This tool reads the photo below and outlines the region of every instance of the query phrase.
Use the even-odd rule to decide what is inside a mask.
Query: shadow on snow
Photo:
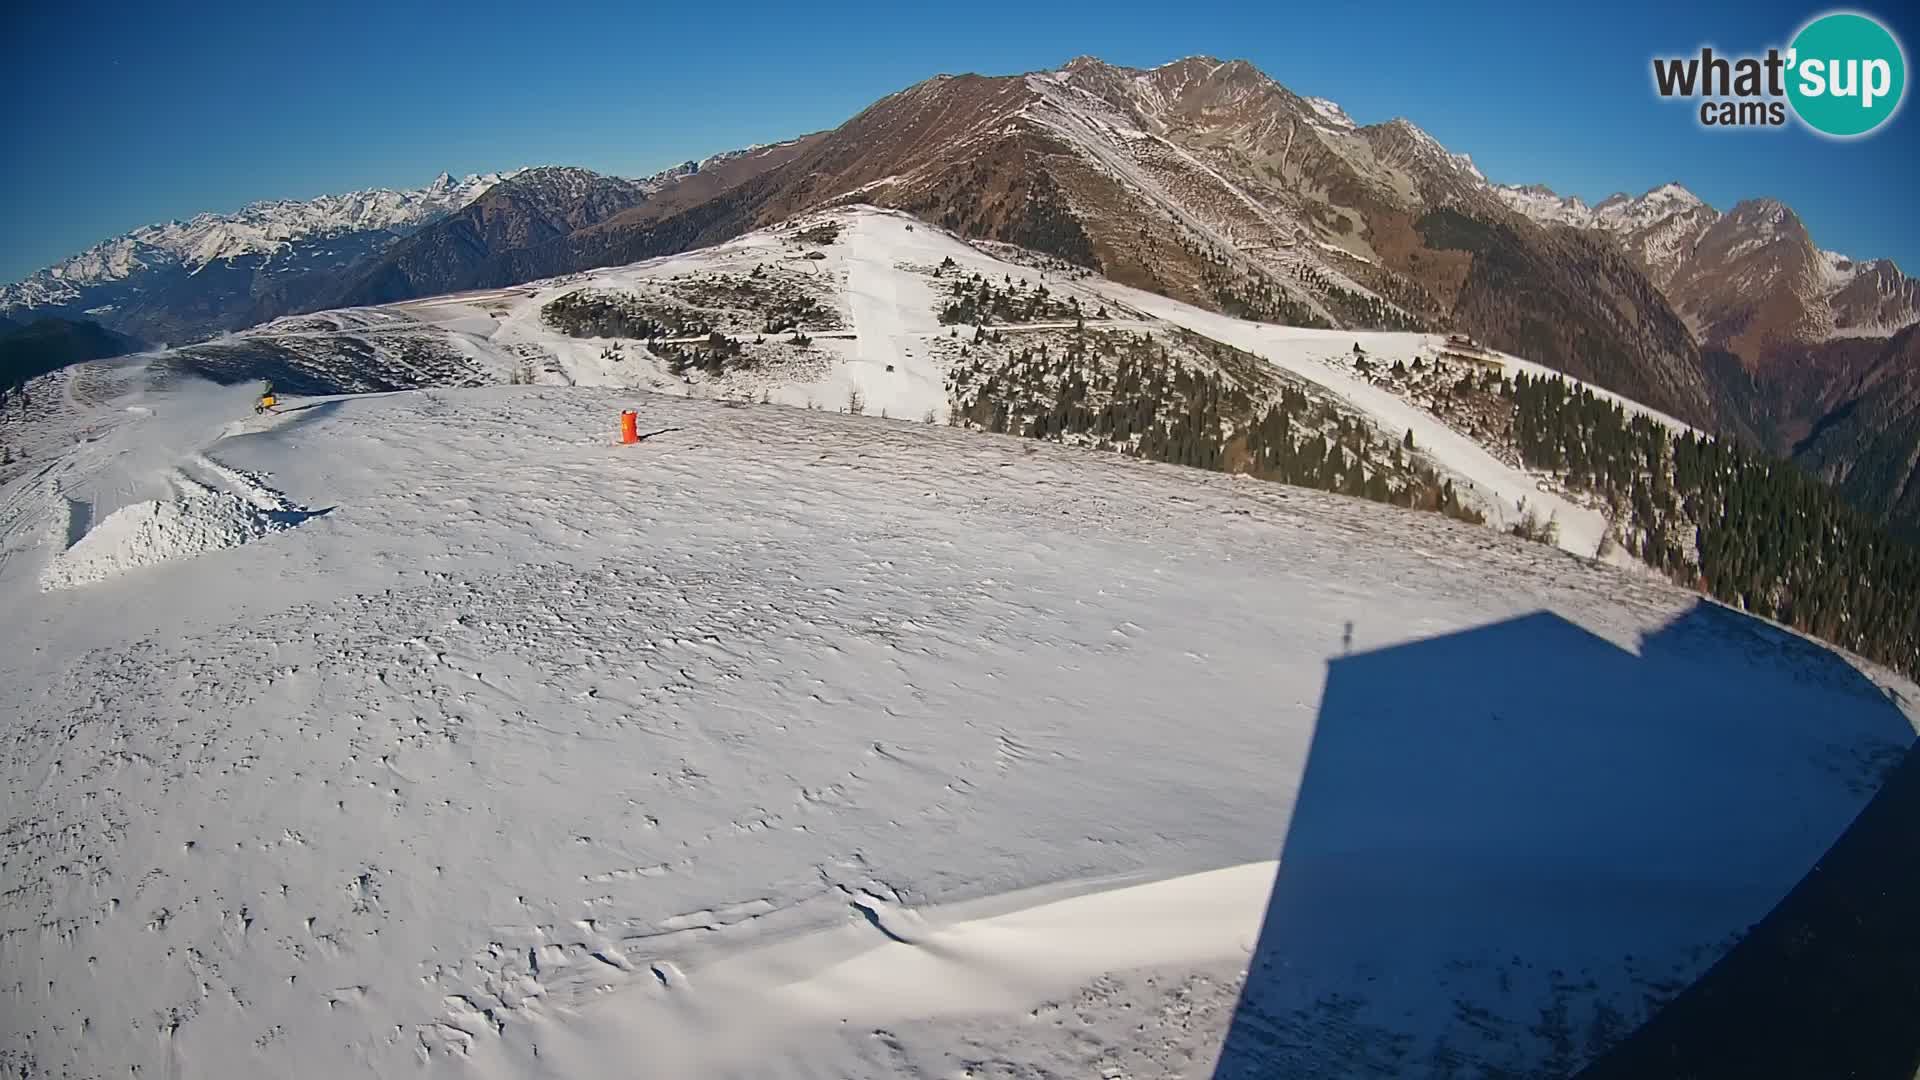
[[[1614,1045],[1713,963],[1801,879],[1854,818],[1915,739],[1912,727],[1888,696],[1834,653],[1732,610],[1702,602],[1641,641],[1637,655],[1548,612],[1330,661],[1316,729],[1261,931],[1214,1076],[1566,1076]]]

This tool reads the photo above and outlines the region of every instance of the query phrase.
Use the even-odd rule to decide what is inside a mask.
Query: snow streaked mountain
[[[15,284],[0,286],[0,313],[22,318],[49,314],[88,319],[148,342],[194,340],[259,323],[276,315],[336,305],[356,276],[397,242],[470,207],[504,183],[512,183],[516,210],[508,215],[541,219],[532,233],[565,232],[632,205],[764,149],[750,148],[686,162],[640,180],[626,180],[572,167],[550,166],[476,175],[458,181],[444,173],[422,189],[376,189],[313,199],[258,202],[232,214],[206,213],[185,221],[148,226],[105,242]],[[520,226],[505,223],[502,230],[511,236]]]
[[[270,259],[287,251],[295,241],[350,233],[405,230],[464,206],[511,173],[480,174],[457,180],[443,172],[425,187],[405,190],[372,189],[305,200],[272,200],[253,203],[232,214],[203,213],[186,220],[146,226],[100,244],[14,284],[0,287],[0,310],[73,305],[89,287],[122,281],[141,271],[175,266],[191,274],[215,261],[253,255]]]
[[[1683,214],[1705,206],[1704,202],[1677,182],[1670,182],[1653,189],[1638,197],[1630,199],[1622,194],[1616,194],[1596,205],[1593,210],[1594,224],[1619,231],[1636,231],[1677,214]]]
[[[1504,202],[1522,215],[1542,224],[1560,224],[1586,228],[1594,227],[1594,210],[1577,196],[1561,196],[1541,184],[1522,185],[1496,185],[1495,189]]]
[[[1718,213],[1679,183],[1667,183],[1635,198],[1618,192],[1592,207],[1576,196],[1561,196],[1543,185],[1495,185],[1494,190],[1506,205],[1537,223],[1603,231],[1612,235],[1661,289],[1667,289],[1680,267],[1691,255],[1700,233],[1718,219]]]
[[[1590,208],[1576,197],[1562,197],[1542,185],[1495,186],[1500,198],[1515,211],[1539,223],[1600,230],[1614,236],[1709,344],[1726,344],[1742,334],[1751,339],[1778,338],[1813,343],[1840,337],[1885,337],[1920,319],[1920,284],[1902,274],[1890,260],[1864,261],[1816,248],[1804,224],[1787,205],[1771,199],[1748,200],[1723,215],[1678,183],[1667,183],[1636,197],[1618,193]],[[1755,323],[1753,311],[1772,308]]]
[[[1329,124],[1339,129],[1352,129],[1358,126],[1337,102],[1317,97],[1307,97],[1305,102]]]
[[[1054,71],[1007,77],[942,76],[886,97],[834,132],[804,141],[743,199],[671,202],[680,215],[623,212],[529,246],[469,243],[475,228],[451,226],[401,252],[385,237],[378,252],[354,252],[344,287],[316,297],[296,279],[256,291],[251,280],[236,284],[230,327],[324,304],[378,302],[459,288],[494,286],[655,255],[726,237],[852,195],[909,210],[949,227],[1046,250],[1100,269],[1118,280],[1206,305],[1296,324],[1359,328],[1458,326],[1513,348],[1544,326],[1559,341],[1527,341],[1546,361],[1704,422],[1717,411],[1688,356],[1684,327],[1641,295],[1628,266],[1606,254],[1523,235],[1486,275],[1461,272],[1493,238],[1483,230],[1509,212],[1471,161],[1404,119],[1361,127],[1332,102],[1298,96],[1245,62],[1192,57],[1147,70],[1123,68],[1083,56]],[[1514,273],[1546,286],[1519,298],[1495,296],[1497,282]],[[110,303],[93,303],[109,326],[126,315]],[[1632,357],[1615,371],[1595,366],[1594,356]],[[1595,351],[1579,343],[1596,335],[1618,346]],[[1476,223],[1463,233],[1448,213]]]
[[[1507,231],[1512,215],[1472,164],[1405,120],[1352,127],[1243,62],[1191,57],[1151,69],[1124,68],[1083,56],[1058,69],[1015,76],[941,75],[887,96],[740,190],[665,218],[618,218],[524,257],[498,259],[468,283],[488,286],[658,256],[721,240],[836,201],[857,199],[904,210],[965,235],[1014,243],[1097,269],[1111,279],[1197,304],[1273,322],[1331,328],[1437,328],[1446,323],[1702,424],[1717,414],[1685,327],[1616,248],[1586,240]]]
[[[1715,430],[1757,439],[1783,451],[1838,402],[1830,398],[1853,379],[1852,362],[1814,365],[1838,373],[1807,393],[1756,385],[1741,368],[1805,366],[1760,355],[1780,342],[1824,344],[1883,334],[1911,322],[1920,305],[1913,282],[1887,263],[1861,265],[1819,253],[1788,214],[1720,215],[1676,185],[1591,208],[1543,190],[1497,191],[1470,162],[1406,120],[1359,126],[1332,102],[1297,95],[1247,63],[1194,56],[1142,71],[1080,57],[1056,70],[1007,77],[940,76],[887,96],[839,128],[694,171],[622,210],[623,197],[544,201],[533,192],[484,207],[477,201],[408,235],[350,233],[319,247],[299,243],[258,274],[241,257],[178,273],[168,288],[98,291],[83,303],[89,317],[153,340],[183,340],[293,312],[513,284],[711,245],[819,207],[856,199],[905,210],[958,232],[1046,251],[1128,284],[1191,303],[1269,322],[1355,329],[1457,329]],[[1595,228],[1517,229],[1516,198],[1544,220]],[[1770,229],[1733,236],[1748,217],[1777,217]],[[1707,250],[1737,252],[1738,267],[1696,257]],[[1740,363],[1703,356],[1702,349],[1734,349]]]

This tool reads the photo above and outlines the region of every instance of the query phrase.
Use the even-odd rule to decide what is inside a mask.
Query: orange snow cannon
[[[620,443],[625,444],[633,444],[639,442],[639,436],[637,428],[637,412],[633,410],[626,410],[621,413],[621,420]]]

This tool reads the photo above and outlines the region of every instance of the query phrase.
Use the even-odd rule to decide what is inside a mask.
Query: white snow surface
[[[227,492],[189,492],[174,500],[138,502],[115,511],[51,561],[43,578],[49,587],[67,587],[100,581],[131,569],[158,564],[248,542],[282,528],[244,500]]]
[[[243,393],[189,384],[103,405],[115,420],[0,492],[0,830],[0,1066],[24,1075],[335,1076],[1193,1076],[1225,1071],[1423,1075],[1466,1061],[1511,1073],[1579,1063],[1711,962],[1799,878],[1870,796],[1878,768],[1913,740],[1912,686],[1669,586],[1433,515],[1109,455],[898,421],[584,387],[493,387],[291,402],[283,415],[247,416]],[[218,499],[225,521],[327,508],[245,544],[124,542],[195,499]],[[48,569],[91,549],[145,552],[82,588],[43,589]],[[1308,369],[1307,338],[1225,322],[1209,330]],[[882,314],[856,331],[856,366],[919,331],[908,317]],[[623,407],[668,432],[633,447],[612,440]],[[180,508],[63,517],[83,494],[98,508],[172,499]],[[856,305],[889,300],[853,256]],[[1197,315],[1127,292],[1177,322]]]

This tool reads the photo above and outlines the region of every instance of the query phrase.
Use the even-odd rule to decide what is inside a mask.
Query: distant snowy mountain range
[[[514,172],[479,174],[456,180],[443,171],[429,186],[409,190],[371,189],[304,200],[269,200],[252,203],[233,213],[201,213],[188,220],[145,226],[101,243],[14,284],[0,287],[0,308],[67,307],[83,299],[90,290],[168,268],[192,274],[217,261],[257,255],[269,261],[289,253],[297,244],[351,234],[407,231],[464,206]]]
[[[269,200],[252,203],[233,213],[201,213],[187,220],[148,225],[105,241],[0,290],[0,314],[20,321],[46,315],[89,320],[149,342],[195,340],[324,303],[335,278],[422,228],[469,207],[503,184],[514,184],[548,206],[579,204],[595,186],[618,190],[613,209],[623,209],[672,184],[757,148],[750,148],[681,164],[639,181],[614,180],[577,167],[549,167],[477,174],[456,179],[444,171],[425,187],[399,190],[379,188],[301,200]]]

